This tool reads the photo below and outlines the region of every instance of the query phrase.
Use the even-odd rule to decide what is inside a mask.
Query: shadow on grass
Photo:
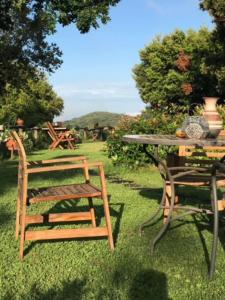
[[[88,286],[87,279],[76,279],[70,282],[64,282],[60,285],[64,286],[61,289],[57,286],[50,289],[46,292],[43,292],[35,283],[32,287],[26,294],[22,294],[20,298],[12,292],[8,292],[1,300],[32,299],[41,300],[51,300],[55,299],[60,300],[72,300],[89,299],[86,297],[90,296],[90,287]],[[134,277],[128,292],[128,300],[148,300],[152,299],[157,300],[169,300],[168,295],[167,279],[164,273],[150,269],[138,272]],[[104,288],[100,287],[99,291],[93,290],[91,293],[91,299],[102,300],[120,300],[124,299],[125,295],[121,295],[119,291],[121,284],[115,279],[118,275],[126,277],[126,272],[123,268],[123,275],[115,271],[114,279],[111,284],[112,288],[110,289],[105,286]]]
[[[66,200],[58,202],[57,204],[45,213],[46,214],[54,213],[79,212],[85,212],[89,211],[89,206],[77,206],[79,200],[72,200]],[[124,208],[124,203],[118,203],[110,205],[110,216],[116,218],[115,224],[113,230],[114,243],[117,244],[118,237],[120,230],[120,225]],[[49,229],[54,229],[55,226],[60,225],[78,225],[80,222],[56,222],[50,223],[38,224],[39,229],[44,226],[49,226],[48,230]],[[104,210],[103,205],[99,205],[95,207],[96,221],[96,225],[100,227],[101,219],[105,217],[104,214]],[[25,255],[27,255],[37,244],[42,243],[47,243],[45,242],[52,243],[59,242],[59,238],[55,240],[39,241],[30,242],[32,243],[25,249]],[[70,238],[72,239],[62,239],[65,241],[69,241],[73,240],[80,241],[86,241],[91,239],[89,238],[82,238],[76,239]],[[104,237],[92,237],[91,240],[96,240],[105,239]],[[82,221],[82,224],[90,224],[90,221]],[[33,228],[37,225],[33,224],[26,228]],[[119,207],[119,210],[113,209],[114,208]]]
[[[23,294],[20,298],[12,292],[6,294],[2,300],[11,300],[24,299],[29,300],[27,299],[34,300],[32,299],[41,300],[51,300],[55,299],[60,300],[78,300],[83,299],[84,290],[86,285],[86,280],[75,279],[74,281],[70,282],[62,282],[63,288],[59,290],[58,286],[55,287],[50,289],[46,292],[41,291],[36,284],[34,284],[27,294]]]
[[[1,180],[0,191],[0,195],[3,195],[9,191],[12,187],[16,187],[17,185],[17,168],[18,162],[16,161],[2,161],[4,162],[0,162],[0,174]]]
[[[0,205],[0,226],[8,223],[12,221],[10,220],[14,217],[13,216],[10,212],[9,214],[7,207]]]
[[[149,270],[144,270],[138,273],[133,280],[129,293],[129,300],[143,300],[152,299],[169,300],[168,296],[167,279],[165,274],[161,272],[159,272],[151,269]]]
[[[172,224],[167,230],[169,231],[174,230],[185,225],[195,225],[199,236],[208,270],[208,272],[210,268],[210,264],[213,236],[213,215],[208,215],[204,213],[198,213],[193,215],[192,216],[192,220],[187,220],[187,217],[184,216],[177,220],[176,224]],[[211,202],[209,188],[182,187],[177,188],[177,193],[179,196],[179,201],[184,205],[192,206],[207,209],[211,209]],[[159,195],[160,194],[159,189],[144,189],[146,188],[140,190],[140,194],[147,198],[155,198],[156,200],[160,200]],[[223,222],[220,221],[219,231],[218,238],[224,250],[225,250],[225,243],[224,224],[225,218],[223,215]],[[210,246],[207,246],[207,243],[203,233],[204,231],[208,231],[212,234]],[[150,223],[147,227],[155,226],[158,222],[163,220],[163,216],[159,214],[159,217],[154,220],[154,222]],[[224,194],[220,189],[218,192],[218,198],[223,200]],[[163,237],[166,233],[166,231],[157,243],[158,244]],[[219,214],[222,215],[222,213]]]

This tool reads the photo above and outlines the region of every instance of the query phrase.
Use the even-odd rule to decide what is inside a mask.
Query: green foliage
[[[200,0],[200,6],[203,10],[207,10],[214,20],[216,26],[212,33],[212,43],[217,46],[216,51],[212,51],[209,56],[207,64],[208,64],[208,68],[210,72],[215,74],[218,82],[218,87],[222,92],[223,97],[225,93],[225,0]]]
[[[1,1],[0,8],[0,82],[0,95],[4,91],[4,87],[8,83],[18,87],[23,86],[27,78],[34,78],[37,74],[36,70],[42,71],[52,72],[58,68],[62,62],[60,58],[62,53],[54,43],[48,43],[45,38],[55,32],[55,25],[54,15],[46,10],[36,7],[34,1],[20,1],[20,6],[18,1],[8,0],[6,1]]]
[[[143,116],[139,117],[134,117],[124,116],[119,125],[114,135],[110,136],[107,140],[107,146],[108,156],[112,159],[113,163],[118,165],[123,164],[132,168],[133,167],[143,166],[147,162],[149,162],[149,159],[143,151],[143,146],[136,143],[134,144],[130,144],[126,143],[121,140],[124,135],[131,134],[175,134],[176,129],[181,126],[184,119],[184,114],[177,114],[176,118],[168,114],[164,113],[163,115],[157,111],[149,110]],[[175,149],[172,147],[161,147],[159,153],[161,157],[165,157],[167,153]],[[149,146],[149,151],[153,151],[153,147]]]
[[[115,127],[122,116],[121,114],[106,112],[93,112],[91,113],[90,113],[80,117],[71,119],[71,120],[64,122],[67,124],[71,126],[71,127],[84,128],[94,128],[94,126],[97,122],[100,127],[109,126]]]
[[[46,71],[51,73],[57,69],[62,62],[61,57],[62,53],[55,43],[50,43],[45,39],[50,35],[56,31],[57,22],[63,25],[75,24],[79,31],[82,33],[88,32],[91,28],[98,28],[100,22],[104,24],[110,20],[109,13],[110,6],[114,6],[121,0],[103,0],[99,1],[83,0],[68,0],[64,1],[58,0],[22,0],[18,1],[14,0],[0,0],[0,7],[0,95],[4,90],[5,85],[9,82],[13,86],[21,87],[28,78],[33,78],[36,74],[37,67],[40,72]]]
[[[141,63],[133,68],[134,75],[141,98],[146,103],[150,103],[152,108],[173,113],[179,111],[185,111],[193,103],[202,103],[202,97],[205,96],[225,95],[225,84],[224,69],[225,61],[220,60],[220,70],[213,68],[212,57],[217,56],[217,59],[224,56],[223,49],[219,43],[212,39],[212,35],[207,29],[203,28],[197,32],[190,30],[186,33],[182,31],[177,30],[173,33],[162,38],[158,37],[156,38],[140,52]]]
[[[0,289],[1,300],[30,300],[39,299],[92,300],[96,299],[101,300],[162,300],[171,299],[175,300],[218,299],[223,299],[225,291],[224,283],[225,279],[224,262],[224,237],[222,229],[219,242],[215,277],[211,282],[207,277],[207,259],[203,250],[203,245],[210,253],[212,242],[212,231],[211,223],[201,215],[191,216],[175,223],[173,227],[158,244],[154,255],[149,255],[149,244],[159,231],[162,226],[162,220],[156,221],[154,225],[145,229],[145,233],[140,237],[138,233],[138,228],[158,207],[162,194],[162,185],[158,171],[151,167],[134,170],[113,166],[102,150],[104,143],[83,144],[76,151],[76,155],[85,155],[92,161],[103,161],[105,166],[108,192],[111,196],[110,201],[110,211],[113,231],[116,244],[115,252],[111,252],[108,247],[107,239],[76,239],[53,242],[25,242],[26,255],[22,263],[19,259],[19,241],[14,238],[17,188],[17,161],[4,161],[0,163],[0,173],[1,179],[0,192],[1,196],[0,209],[1,240],[0,247],[0,276],[1,280]],[[83,179],[78,172],[74,173],[64,170],[60,172],[53,172],[30,177],[30,187],[34,188],[62,184],[79,183]],[[31,214],[55,213],[61,211],[65,212],[88,211],[87,201],[71,200],[58,203],[41,203],[28,208]],[[187,204],[194,200],[197,206],[210,203],[208,190],[190,188],[182,190],[181,201],[185,200]],[[33,161],[50,159],[62,156],[71,156],[71,150],[40,151],[28,158]],[[103,207],[101,201],[93,199],[96,216],[100,226],[104,226]],[[205,235],[202,242],[199,232]],[[56,230],[61,226],[66,226],[56,224]],[[85,227],[92,224],[81,224]]]
[[[222,21],[225,21],[225,1],[223,0],[200,0],[200,7],[204,10],[208,10],[210,14],[211,15],[216,19],[214,20],[218,22]]]
[[[0,97],[0,122],[9,124],[14,125],[16,120],[18,117],[22,118],[25,122],[25,126],[36,126],[46,121],[52,121],[54,117],[60,114],[63,108],[63,100],[59,97],[56,94],[48,83],[46,79],[41,77],[37,80],[33,80],[29,79],[27,83],[24,87],[18,89],[10,85],[6,85],[6,92],[4,96]]]
[[[34,139],[33,133],[31,136],[32,141],[34,146],[34,150],[39,150],[48,149],[50,144],[51,144],[52,141],[51,141],[49,136],[48,136],[47,132],[39,131],[38,135],[38,139],[36,139],[38,140]]]

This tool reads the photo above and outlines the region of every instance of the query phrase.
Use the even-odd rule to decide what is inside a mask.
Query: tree
[[[200,0],[200,6],[203,10],[207,10],[214,20],[216,26],[212,33],[212,43],[217,44],[217,48],[220,48],[220,50],[215,52],[211,52],[208,58],[207,64],[210,72],[216,74],[217,79],[219,88],[222,90],[222,95],[225,95],[225,0]]]
[[[18,117],[22,118],[25,122],[25,126],[34,126],[42,123],[46,121],[53,120],[53,118],[61,113],[63,109],[63,100],[59,97],[56,94],[45,78],[39,75],[39,78],[32,79],[28,79],[27,85],[19,89],[16,88],[9,84],[7,84],[6,88],[6,92],[4,97],[0,97],[1,108],[0,113],[0,123],[7,123],[13,125]]]
[[[170,111],[174,113],[187,109],[193,103],[202,102],[202,96],[215,96],[215,93],[225,96],[225,83],[222,78],[219,78],[216,70],[208,66],[208,63],[212,57],[211,54],[217,55],[221,54],[221,45],[212,41],[212,34],[204,28],[197,32],[190,30],[186,33],[182,31],[178,30],[173,33],[162,38],[158,37],[156,38],[140,52],[141,63],[135,66],[133,71],[137,86],[142,100],[146,103],[150,103],[151,108],[164,111]]]
[[[204,10],[205,10],[209,11],[210,15],[212,15],[214,18],[216,22],[224,22],[225,20],[225,1],[223,0],[200,0],[200,7]]]
[[[104,24],[110,20],[109,13],[110,6],[115,6],[120,0],[50,0],[0,0],[0,94],[4,92],[5,86],[8,82],[14,86],[20,86],[28,75],[32,77],[37,74],[36,70],[42,71],[53,72],[59,67],[62,62],[61,57],[62,53],[54,43],[49,44],[46,40],[47,36],[53,34],[56,30],[57,23],[61,24],[64,26],[74,23],[81,33],[87,32],[92,28],[98,28],[101,21]]]

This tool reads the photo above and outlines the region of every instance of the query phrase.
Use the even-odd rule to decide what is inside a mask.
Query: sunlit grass
[[[161,182],[158,172],[154,167],[148,166],[137,171],[113,166],[104,151],[104,143],[90,143],[80,145],[78,150],[52,151],[45,150],[32,154],[29,158],[34,160],[73,155],[85,155],[92,161],[104,161],[107,178],[108,192],[111,196],[110,204],[111,216],[116,244],[115,252],[110,252],[106,239],[98,240],[79,240],[48,242],[26,242],[26,255],[23,262],[19,262],[19,242],[14,238],[17,182],[17,161],[5,161],[0,163],[1,184],[0,189],[0,224],[1,228],[0,257],[0,299],[95,299],[99,300],[108,299],[116,300],[121,299],[179,299],[224,299],[225,285],[225,269],[223,227],[221,231],[216,272],[214,281],[209,282],[207,276],[207,261],[211,251],[212,233],[211,224],[199,216],[195,220],[191,217],[187,218],[185,223],[176,223],[158,244],[154,256],[150,255],[149,247],[151,239],[156,235],[162,224],[161,219],[153,226],[146,229],[144,234],[141,238],[138,233],[139,226],[158,206],[161,196]],[[63,172],[32,176],[30,182],[31,186],[50,185],[62,184],[81,180],[81,173]],[[50,204],[37,205],[33,210],[51,211],[81,209],[88,204],[84,201],[68,201],[58,204]],[[207,192],[194,192],[190,196],[190,190],[184,192],[188,201],[192,197],[209,197]],[[96,211],[99,222],[103,222],[103,212],[100,200],[96,200]],[[97,183],[97,176],[92,179]]]

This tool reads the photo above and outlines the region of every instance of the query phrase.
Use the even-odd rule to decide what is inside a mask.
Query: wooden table
[[[171,221],[179,218],[179,216],[172,219],[172,213],[175,207],[175,177],[172,173],[171,170],[176,168],[169,168],[164,161],[160,160],[158,153],[158,146],[162,145],[173,146],[194,146],[196,147],[225,146],[225,139],[223,136],[218,138],[210,139],[197,139],[179,138],[174,135],[126,135],[121,139],[125,142],[130,143],[137,143],[143,145],[143,149],[148,156],[152,159],[154,163],[158,168],[164,183],[164,187],[163,194],[159,209],[145,222],[140,226],[140,233],[142,232],[144,227],[149,226],[158,214],[163,207],[165,207],[165,199],[166,191],[165,187],[167,182],[169,181],[171,186],[171,201],[169,205],[169,213],[165,223],[157,235],[152,241],[152,252],[154,251],[154,247],[158,240],[160,239],[167,229]],[[223,172],[224,175],[225,171],[225,167],[224,163],[216,162],[212,168],[211,184],[212,196],[212,210],[201,209],[193,207],[190,207],[189,210],[190,214],[195,212],[206,213],[212,213],[214,216],[213,243],[211,256],[210,271],[210,278],[212,278],[215,268],[216,251],[218,238],[218,210],[216,186],[217,179],[216,175],[218,170]],[[149,145],[154,145],[155,149],[154,153],[149,153],[147,146]],[[189,171],[196,171],[198,169],[193,167],[191,170],[189,166]],[[188,214],[187,210],[183,215]],[[224,156],[220,161],[224,161]]]
[[[213,139],[195,139],[183,138],[179,138],[174,135],[126,135],[121,139],[124,141],[130,143],[137,143],[145,145],[151,144],[152,145],[156,145],[181,146],[196,146],[200,147],[207,146],[225,146],[225,138],[221,137]]]

